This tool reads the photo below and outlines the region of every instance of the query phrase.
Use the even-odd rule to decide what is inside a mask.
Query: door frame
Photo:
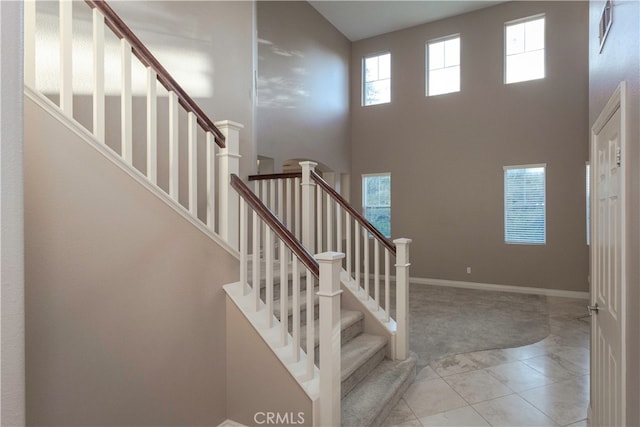
[[[601,131],[618,109],[620,110],[620,143],[621,159],[620,174],[621,180],[620,184],[621,204],[621,291],[621,318],[622,318],[620,335],[621,345],[621,391],[622,412],[621,417],[622,425],[626,425],[626,378],[627,366],[626,349],[627,335],[626,314],[627,310],[626,299],[628,285],[627,278],[627,240],[626,236],[627,224],[627,188],[626,184],[627,178],[626,164],[627,142],[627,90],[625,81],[621,81],[593,124],[590,136],[590,164],[593,165],[593,158],[596,145],[596,135]],[[590,299],[592,305],[594,300],[592,281],[594,264],[592,248],[593,244],[595,221],[593,221],[593,212],[590,213],[591,222],[590,226],[591,244],[589,249]],[[590,169],[590,210],[594,206],[594,202],[597,195],[597,187],[595,183],[594,169],[592,165]],[[592,406],[593,362],[592,352],[590,348],[590,400],[588,408],[588,420],[592,421]],[[590,347],[594,344],[592,340]]]

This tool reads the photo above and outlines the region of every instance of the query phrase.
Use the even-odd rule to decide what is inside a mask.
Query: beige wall
[[[21,24],[22,10],[22,2],[0,2],[0,186],[0,349],[0,426],[19,426],[25,424],[25,365],[24,342],[25,337],[24,306],[24,258],[23,121],[22,115],[23,105],[23,77],[22,61],[23,41]]]
[[[25,103],[25,210],[27,423],[33,425],[216,425],[226,419],[226,352],[225,298],[222,284],[237,280],[237,260],[175,211],[34,104],[28,99]]]
[[[321,162],[333,171],[348,173],[350,169],[349,76],[350,42],[307,2],[258,1],[257,5],[258,51],[258,86],[256,132],[258,154],[275,159],[275,171],[280,171],[284,160],[295,158],[310,159]]]
[[[227,315],[227,418],[248,426],[260,424],[281,425],[313,425],[312,401],[237,307],[233,301],[227,297],[226,311]],[[289,420],[289,423],[273,422],[265,423],[269,412],[280,416],[279,420]]]
[[[640,364],[640,316],[637,309],[640,303],[640,119],[640,4],[636,1],[614,1],[614,22],[601,54],[598,38],[598,25],[604,2],[591,0],[589,17],[590,29],[589,33],[590,51],[589,111],[590,125],[592,125],[621,81],[627,81],[627,152],[623,154],[627,168],[627,267],[627,296],[626,300],[627,316],[627,425],[634,426],[640,425]]]
[[[585,217],[585,162],[588,158],[588,83],[587,4],[583,2],[522,2],[518,1],[357,42],[352,45],[351,77],[352,137],[352,200],[359,205],[361,198],[361,173],[390,172],[392,185],[392,237],[412,237],[412,276],[419,277],[579,291],[587,291],[588,260]],[[547,163],[547,244],[543,246],[505,245],[503,238],[503,165]],[[540,13],[546,13],[546,79],[511,85],[503,85],[503,26],[505,22]],[[461,33],[462,52],[461,92],[435,97],[425,97],[424,68],[426,40]],[[392,52],[392,100],[390,104],[361,107],[361,60],[364,55],[387,50]],[[466,274],[466,266],[472,267],[472,274]]]

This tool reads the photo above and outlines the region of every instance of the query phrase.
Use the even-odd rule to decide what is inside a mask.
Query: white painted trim
[[[493,291],[529,294],[551,296],[557,297],[576,298],[589,300],[589,292],[584,292],[552,289],[520,286],[483,283],[438,279],[410,277],[410,283],[413,284],[463,288],[469,289]],[[395,277],[391,278],[395,281]]]
[[[247,285],[240,282],[235,282],[223,286],[227,296],[236,306],[250,323],[256,332],[276,356],[292,377],[312,401],[318,400],[320,394],[319,369],[314,366],[312,379],[304,379],[307,373],[307,356],[300,348],[298,361],[293,355],[291,349],[292,345],[296,345],[290,334],[288,338],[289,345],[282,346],[280,342],[280,321],[276,318],[272,317],[272,326],[267,326],[268,322],[264,315],[267,307],[259,299],[257,310],[255,306],[256,303],[252,294],[244,295],[244,289]]]
[[[626,376],[628,363],[627,358],[627,329],[626,318],[627,306],[625,302],[630,284],[627,278],[627,192],[627,131],[627,86],[626,81],[621,81],[602,110],[591,129],[590,152],[591,159],[595,159],[596,147],[596,138],[615,113],[620,109],[620,145],[621,155],[620,174],[621,178],[620,190],[621,216],[621,296],[620,316],[623,320],[621,324],[620,341],[621,364],[620,369],[620,385],[619,389],[622,406],[620,415],[621,425],[626,425],[627,393],[627,380]],[[598,191],[595,181],[594,170],[590,169],[591,207],[598,196]],[[592,250],[596,245],[590,246],[590,277],[595,277],[594,270],[593,254]],[[592,242],[594,241],[596,221],[592,220],[590,225]],[[594,294],[590,298],[590,304],[594,304],[596,299]],[[591,349],[591,359],[595,360],[593,347]],[[592,402],[590,401],[588,410],[592,410]],[[597,326],[593,322],[592,329]],[[592,413],[589,413],[589,421],[591,418]],[[594,386],[592,382],[590,387]]]
[[[46,112],[59,121],[97,151],[148,190],[196,227],[209,238],[219,245],[235,258],[239,259],[239,252],[231,247],[219,236],[211,231],[207,226],[198,219],[193,217],[186,208],[173,199],[163,190],[150,182],[147,177],[132,166],[127,165],[119,155],[106,145],[99,142],[94,135],[74,119],[70,119],[62,112],[58,106],[53,103],[47,98],[25,85],[24,90],[25,96],[30,99]]]

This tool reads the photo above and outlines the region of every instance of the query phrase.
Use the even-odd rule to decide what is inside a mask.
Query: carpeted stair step
[[[341,398],[346,395],[361,381],[385,358],[387,341],[385,337],[363,333],[357,336],[345,344],[341,349],[341,377],[342,381],[341,394]]]
[[[300,314],[301,324],[306,324],[307,295],[306,290],[300,291]],[[289,317],[289,329],[291,330],[292,323],[291,319],[293,311],[293,299],[290,291],[287,296],[286,306],[287,314]],[[316,287],[313,289],[314,297],[313,295],[314,311],[314,319],[319,318],[319,297],[317,294],[320,288]],[[274,314],[277,319],[280,319],[280,310],[281,312],[280,300],[274,298]]]
[[[341,331],[341,346],[343,346],[354,338],[363,332],[363,316],[362,312],[343,309],[342,308],[340,313]],[[319,354],[318,350],[319,346],[319,322],[315,322],[314,329],[314,339],[316,351],[315,354],[315,361],[319,366]],[[307,328],[301,328],[300,341],[302,343],[306,343]]]
[[[384,360],[362,381],[346,396],[342,400],[342,412],[341,425],[348,427],[376,427],[382,425],[392,410],[415,378],[417,357],[412,352],[406,360],[398,361]]]

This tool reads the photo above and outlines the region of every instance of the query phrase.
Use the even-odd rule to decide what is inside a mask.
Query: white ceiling
[[[355,41],[394,31],[492,6],[504,1],[486,1],[474,0],[470,1],[458,0],[448,0],[444,1],[434,0],[399,1],[390,0],[382,1],[350,0],[345,1],[325,0],[310,0],[309,3],[351,41]]]

